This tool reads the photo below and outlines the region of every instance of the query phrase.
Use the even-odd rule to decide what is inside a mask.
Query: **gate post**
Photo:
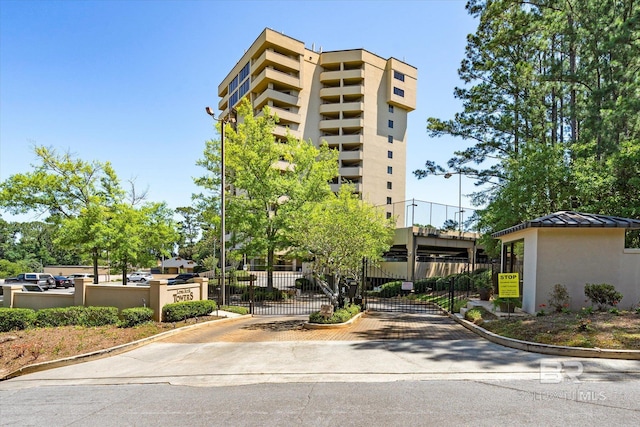
[[[454,304],[454,294],[455,278],[451,276],[449,286],[449,312],[453,314]]]
[[[250,274],[250,278],[249,283],[250,283],[249,290],[249,311],[252,316],[254,313],[254,275]]]
[[[363,258],[362,261],[361,287],[361,295],[363,303],[361,309],[364,311],[366,308],[368,301],[367,302],[366,281],[367,280],[366,273],[367,269],[366,266],[366,262],[367,262],[366,258]]]

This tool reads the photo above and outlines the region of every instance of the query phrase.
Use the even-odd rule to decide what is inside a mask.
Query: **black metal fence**
[[[445,311],[457,312],[468,300],[479,296],[469,272],[443,277],[431,277],[410,282],[402,275],[389,273],[365,260],[362,266],[361,280],[342,282],[338,288],[341,294],[332,300],[322,288],[312,277],[301,272],[282,271],[274,272],[261,271],[239,272],[228,278],[224,286],[224,299],[222,298],[223,288],[219,279],[210,281],[208,298],[216,300],[218,305],[245,306],[253,315],[307,315],[320,310],[322,305],[350,302],[360,304],[367,310],[394,312],[416,312],[440,314]],[[333,291],[333,285],[329,283],[329,288]]]
[[[413,282],[407,281],[405,276],[389,274],[380,268],[369,264],[365,259],[363,266],[362,294],[363,302],[367,310],[395,312],[416,312],[440,314],[446,310],[452,312],[457,312],[461,306],[465,305],[467,300],[478,295],[469,274],[458,274],[445,278],[439,277],[425,278]]]
[[[219,306],[225,305],[246,307],[252,315],[305,315],[320,310],[322,305],[330,304],[330,300],[314,282],[303,276],[302,272],[280,271],[275,272],[259,271],[251,271],[243,274],[235,274],[227,279],[224,286],[224,301],[222,297],[222,287],[219,278],[215,281],[210,282],[209,291],[209,298],[215,300]]]

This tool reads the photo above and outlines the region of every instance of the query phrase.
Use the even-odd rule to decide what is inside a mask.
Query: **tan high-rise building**
[[[417,69],[394,58],[385,59],[363,49],[356,49],[324,52],[320,49],[306,49],[304,43],[266,28],[249,48],[218,87],[219,105],[223,118],[244,97],[248,97],[258,115],[266,104],[280,119],[274,134],[283,139],[288,129],[293,136],[320,144],[324,139],[331,148],[339,150],[339,176],[331,185],[335,192],[343,182],[351,182],[364,199],[377,206],[387,205],[387,217],[392,216],[392,203],[405,201],[406,151],[406,134],[408,113],[416,108]],[[404,226],[404,216],[397,218],[397,226]]]

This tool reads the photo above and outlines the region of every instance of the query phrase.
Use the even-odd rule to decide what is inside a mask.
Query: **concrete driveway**
[[[230,322],[214,322],[116,356],[26,375],[0,383],[0,390],[28,388],[45,385],[100,384],[148,384],[161,382],[176,385],[203,386],[210,387],[247,384],[305,382],[373,382],[407,380],[492,380],[509,379],[538,380],[541,375],[541,363],[551,362],[558,366],[565,362],[577,362],[571,358],[553,357],[506,348],[483,340],[446,317],[437,315],[394,313],[375,313],[365,316],[349,328],[322,330],[308,330],[301,327],[307,316],[279,317],[246,317]],[[578,360],[581,366],[580,380],[628,378],[640,375],[640,361],[599,359]]]

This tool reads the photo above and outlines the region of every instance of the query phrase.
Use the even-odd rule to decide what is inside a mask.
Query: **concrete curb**
[[[357,321],[363,316],[364,316],[366,312],[360,312],[354,316],[348,321],[343,323],[331,324],[324,324],[304,322],[303,327],[306,329],[338,329],[347,327],[351,325]]]
[[[25,366],[15,371],[9,373],[0,379],[2,381],[23,375],[74,364],[99,359],[124,353],[151,343],[191,329],[195,329],[216,322],[222,322],[226,323],[253,316],[249,314],[245,315],[237,315],[230,313],[232,316],[220,319],[197,323],[168,331],[135,341],[109,348],[92,352],[69,357]]]
[[[623,359],[628,360],[640,360],[640,350],[623,350],[592,348],[574,347],[551,345],[530,342],[508,338],[498,335],[453,314],[448,313],[449,317],[469,330],[486,339],[494,343],[507,347],[530,352],[559,356],[591,358]]]

